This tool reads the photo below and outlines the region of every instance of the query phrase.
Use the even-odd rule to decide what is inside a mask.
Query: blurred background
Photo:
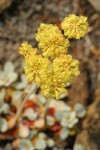
[[[40,23],[51,23],[56,24],[60,29],[60,23],[64,18],[70,14],[82,15],[88,17],[89,27],[88,34],[83,38],[79,40],[71,40],[71,44],[70,51],[74,58],[80,59],[80,66],[81,74],[74,80],[72,84],[69,88],[69,96],[64,99],[72,107],[74,104],[79,102],[83,104],[87,107],[88,115],[83,123],[83,127],[76,142],[80,141],[87,147],[86,150],[100,150],[100,0],[42,0],[0,0],[0,70],[7,61],[12,61],[18,73],[23,73],[22,61],[22,57],[18,53],[18,48],[23,41],[28,41],[32,46],[36,46],[37,44],[34,37],[38,27],[39,27]]]

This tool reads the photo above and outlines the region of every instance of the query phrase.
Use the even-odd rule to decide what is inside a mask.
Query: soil
[[[89,25],[89,31],[87,35],[83,39],[79,40],[71,40],[71,45],[70,52],[74,58],[78,58],[80,61],[80,66],[81,74],[76,78],[68,89],[69,93],[68,97],[64,99],[68,104],[72,106],[76,103],[79,102],[83,104],[87,107],[88,112],[86,119],[85,119],[81,128],[81,134],[80,131],[78,137],[82,136],[81,140],[77,140],[77,143],[81,143],[86,146],[86,150],[100,150],[100,143],[95,139],[100,139],[100,90],[100,76],[100,41],[99,43],[100,37],[100,15],[98,11],[93,8],[87,0],[82,1],[80,0],[74,0],[73,2],[70,0],[52,0],[54,1],[48,0],[16,0],[11,4],[12,5],[0,14],[0,67],[2,67],[6,61],[11,60],[15,64],[17,72],[23,72],[22,65],[21,66],[22,59],[17,52],[18,48],[23,41],[29,41],[33,46],[37,45],[34,38],[35,33],[41,22],[48,23],[53,23],[59,26],[61,21],[69,14],[74,13],[78,15],[84,15],[88,17]],[[91,117],[92,110],[96,110],[98,106],[98,112],[94,111],[93,114],[98,113],[99,118]],[[12,148],[6,145],[6,147],[0,148],[0,150],[11,150]],[[87,119],[91,118],[91,123],[87,123]],[[97,125],[95,127],[92,122],[96,121]],[[89,140],[84,139],[84,134],[88,138]],[[89,145],[94,145],[94,147],[89,147]],[[90,124],[89,129],[88,131],[88,124]],[[97,104],[95,107],[95,103]]]

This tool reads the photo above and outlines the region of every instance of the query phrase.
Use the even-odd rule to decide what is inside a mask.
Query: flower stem
[[[35,85],[33,85],[30,91],[23,101],[17,112],[16,117],[18,119],[21,113],[24,106],[24,105],[32,93],[36,92],[37,86]]]

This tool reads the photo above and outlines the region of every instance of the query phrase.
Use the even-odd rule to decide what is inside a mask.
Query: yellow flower
[[[36,35],[36,39],[39,43],[38,46],[42,51],[43,52],[43,56],[54,58],[60,55],[61,54],[66,53],[67,51],[68,46],[69,48],[69,42],[67,38],[66,40],[63,36],[63,35],[56,25],[48,24],[41,24]]]
[[[74,59],[73,59],[71,55],[67,55],[63,54],[58,57],[54,59],[53,64],[54,80],[54,82],[59,82],[59,84],[63,86],[72,81],[72,80],[75,76],[79,75],[80,71],[79,70],[79,61]]]
[[[50,76],[51,72],[51,62],[46,58],[44,58],[40,55],[35,55],[34,57],[30,57],[30,58],[25,60],[25,68],[24,68],[26,76],[28,81],[33,81],[39,85],[40,85],[46,81],[47,81],[49,76]]]
[[[21,47],[19,47],[19,53],[25,57],[26,58],[30,57],[31,56],[36,54],[37,50],[36,48],[31,48],[33,47],[29,44],[27,43],[29,42],[23,42],[21,45]]]
[[[41,24],[36,35],[36,39],[39,43],[38,46],[42,52],[40,55],[37,55],[37,49],[33,47],[26,42],[23,42],[20,48],[19,49],[19,53],[25,57],[25,68],[24,68],[26,76],[28,81],[33,82],[40,86],[42,92],[46,97],[59,99],[60,95],[67,93],[66,89],[66,85],[72,81],[75,76],[79,75],[80,71],[79,70],[79,61],[75,59],[73,59],[71,55],[66,53],[69,46],[69,40],[64,38],[64,37],[61,31],[56,25],[48,24]],[[61,24],[62,29],[64,30],[64,34],[70,38],[74,38],[78,39],[83,36],[84,36],[87,31],[88,25],[87,18],[82,16],[78,17],[78,16],[72,14],[65,18],[64,20]]]
[[[80,37],[82,37],[87,33],[88,27],[87,17],[81,16],[77,16],[73,14],[70,14],[69,16],[65,18],[63,22],[61,24],[62,30],[64,30],[64,35],[67,36],[69,37],[67,38],[71,38],[80,39]]]
[[[53,60],[52,73],[52,75],[48,78],[50,79],[49,82],[45,82],[44,80],[44,82],[41,86],[42,92],[45,96],[53,98],[59,99],[60,95],[64,94],[66,93],[66,89],[65,88],[68,82],[69,84],[75,76],[79,75],[80,71],[79,73],[79,61],[74,59],[73,59],[71,55],[67,55],[63,54]]]
[[[50,98],[54,98],[59,99],[59,98],[61,95],[66,93],[67,92],[65,88],[57,86],[58,85],[54,86],[56,85],[52,85],[52,86],[47,84],[43,84],[41,87],[42,93],[46,96]]]

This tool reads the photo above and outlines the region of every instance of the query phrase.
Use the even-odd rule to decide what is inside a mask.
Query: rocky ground
[[[93,0],[83,0],[85,1],[77,0],[73,0],[73,2],[70,0],[52,0],[54,1],[48,0],[21,0],[23,1],[17,0],[18,1],[12,0],[1,0],[0,3],[0,61],[0,67],[2,67],[6,61],[11,60],[15,64],[17,72],[23,72],[21,64],[22,59],[17,52],[18,48],[22,41],[28,41],[34,46],[37,44],[34,39],[34,35],[41,22],[50,23],[54,23],[59,26],[61,20],[70,13],[74,13],[78,15],[84,15],[88,17],[89,23],[89,31],[87,35],[82,39],[77,41],[71,40],[72,43],[70,52],[74,57],[79,59],[81,63],[80,68],[82,73],[74,80],[72,84],[69,88],[69,96],[63,100],[72,106],[76,103],[80,102],[86,106],[87,110],[87,115],[82,124],[78,134],[75,141],[76,143],[80,143],[84,145],[86,149],[84,150],[100,150],[100,41],[99,43],[100,37],[100,7],[98,7],[100,4],[100,0],[95,0],[95,5]],[[8,143],[4,150],[12,150]]]

